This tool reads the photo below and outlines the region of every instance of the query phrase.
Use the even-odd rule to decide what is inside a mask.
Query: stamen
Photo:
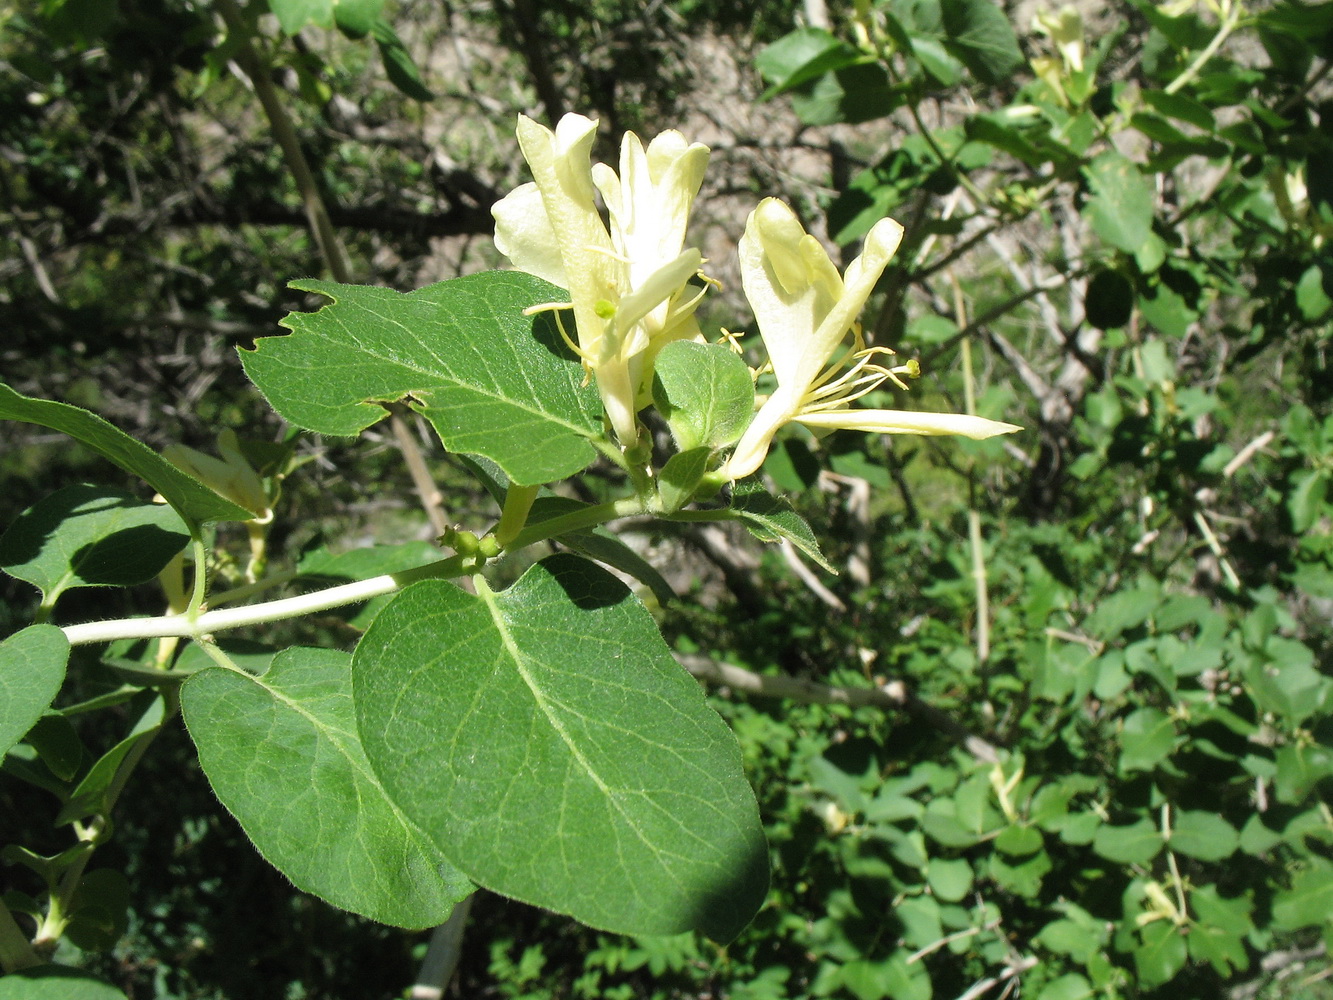
[[[806,410],[814,411],[832,408],[856,400],[881,386],[886,381],[891,381],[901,389],[907,390],[908,386],[899,376],[904,374],[911,378],[920,377],[920,364],[915,360],[890,368],[872,360],[879,355],[895,355],[894,351],[888,347],[876,346],[857,350],[853,347],[840,358],[838,363],[829,366],[812,385],[806,396]],[[850,367],[840,372],[850,357],[855,360]]]
[[[537,314],[543,312],[556,312],[564,310],[572,310],[574,307],[572,302],[548,302],[527,307],[523,311],[523,315],[528,316]]]
[[[671,313],[676,314],[692,315],[698,304],[707,292],[709,285],[715,285],[720,291],[721,283],[699,271],[695,275],[705,282],[705,286],[699,289],[695,295],[689,300],[678,304],[673,303],[670,309]]]
[[[720,328],[720,334],[719,343],[725,342],[730,349],[735,353],[739,355],[743,354],[743,349],[739,341],[739,335],[724,328]]]
[[[564,342],[582,362],[587,372],[584,385],[590,377],[593,364],[593,356],[584,350],[570,337],[565,328],[559,311],[554,311],[554,316],[559,333]]]

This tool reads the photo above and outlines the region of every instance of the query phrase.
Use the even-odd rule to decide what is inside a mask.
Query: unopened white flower
[[[214,491],[255,514],[258,523],[267,523],[272,519],[271,500],[260,476],[243,452],[234,430],[226,429],[219,433],[216,440],[219,458],[201,452],[179,443],[169,444],[162,452],[163,457],[179,469],[208,486]]]
[[[862,254],[840,275],[819,241],[805,232],[789,206],[769,197],[750,214],[739,248],[742,282],[770,360],[778,387],[763,403],[719,474],[734,480],[753,473],[760,467],[779,428],[793,421],[815,428],[935,435],[962,435],[979,439],[1021,429],[1013,425],[962,414],[853,408],[850,403],[889,380],[906,389],[901,377],[920,374],[915,362],[886,368],[875,359],[891,354],[886,348],[865,348],[857,319],[875,285],[901,242],[903,228],[891,219],[880,220],[867,235]]]
[[[689,143],[677,132],[662,133],[645,148],[632,132],[623,137],[620,174],[589,159],[598,123],[580,115],[564,115],[554,132],[521,115],[516,134],[534,178],[494,206],[497,246],[515,265],[568,290],[577,330],[576,350],[596,382],[612,427],[624,446],[634,443],[638,435],[636,414],[651,377],[650,360],[664,342],[698,333],[691,317],[699,296],[686,285],[703,264],[698,249],[682,249],[688,216],[708,158],[707,146]],[[594,198],[599,189],[609,210],[611,229],[603,222]]]

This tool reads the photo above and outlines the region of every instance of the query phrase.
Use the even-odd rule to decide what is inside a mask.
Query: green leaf
[[[426,102],[433,100],[435,95],[424,84],[419,69],[399,37],[387,21],[378,18],[370,28],[390,82],[403,94],[417,101]]]
[[[280,26],[285,33],[293,35],[308,24],[312,24],[327,28],[333,25],[335,0],[268,0],[269,8],[277,18]]]
[[[1137,770],[1152,770],[1174,750],[1177,735],[1174,722],[1166,713],[1154,708],[1140,708],[1126,718],[1123,725],[1120,769],[1123,774]]]
[[[1167,145],[1188,142],[1187,136],[1171,123],[1157,115],[1140,112],[1136,112],[1129,121],[1129,125],[1160,144]]]
[[[13,576],[37,586],[49,607],[66,589],[94,586],[130,586],[150,581],[189,541],[189,529],[171,507],[142,501],[129,494],[93,485],[70,485],[45,498],[19,516],[0,538],[0,567]]]
[[[1144,90],[1139,94],[1145,103],[1161,114],[1186,122],[1200,129],[1211,132],[1216,124],[1212,111],[1195,99],[1179,93],[1169,93],[1159,90]]]
[[[1106,330],[1123,327],[1128,324],[1132,315],[1134,300],[1134,291],[1132,283],[1122,272],[1103,268],[1097,272],[1088,283],[1085,299],[1085,311],[1088,322],[1099,329]]]
[[[165,700],[156,691],[143,691],[130,700],[131,709],[137,711],[136,721],[128,735],[98,759],[72,792],[56,817],[55,825],[60,826],[89,816],[107,814],[120,789],[117,780],[121,765],[131,753],[141,752],[139,748],[157,736],[165,717]]]
[[[0,755],[6,752],[36,724],[56,696],[63,681],[70,648],[63,632],[57,627],[46,624],[31,625],[0,642]]]
[[[682,452],[701,447],[720,448],[733,444],[738,440],[754,416],[754,386],[750,370],[738,354],[723,344],[703,344],[681,340],[664,345],[654,363],[653,401],[670,426],[678,448]]]
[[[793,110],[803,122],[810,125],[853,124],[869,121],[886,116],[901,105],[907,93],[907,85],[893,82],[882,65],[876,62],[857,62],[823,75],[809,87],[793,93],[791,99]]]
[[[907,965],[906,954],[899,953],[886,960],[856,960],[845,963],[840,969],[838,978],[846,989],[859,1000],[931,1000],[932,988],[929,976],[922,964]]]
[[[922,178],[922,166],[907,149],[898,148],[890,152],[882,161],[856,174],[829,206],[827,212],[828,224],[834,240],[841,246],[862,237],[880,220],[890,213]],[[937,319],[931,313],[913,320],[918,325]],[[925,339],[918,335],[910,338],[919,342]]]
[[[63,781],[71,781],[85,762],[87,752],[72,724],[66,716],[54,711],[47,711],[26,733],[24,740],[37,754],[53,775]]]
[[[1104,948],[1107,936],[1105,924],[1074,903],[1062,902],[1056,906],[1065,912],[1065,917],[1046,924],[1037,936],[1037,943],[1055,953],[1069,956],[1080,964],[1086,964],[1090,958]]]
[[[1241,850],[1248,854],[1258,857],[1266,855],[1284,839],[1282,834],[1272,830],[1265,825],[1259,814],[1254,812],[1246,822],[1241,832],[1239,845]]]
[[[1321,516],[1326,506],[1325,499],[1330,475],[1325,470],[1319,469],[1300,472],[1294,479],[1294,485],[1287,498],[1286,504],[1291,520],[1293,530],[1298,533],[1308,531]]]
[[[958,818],[956,805],[951,801],[942,799],[933,799],[928,805],[921,822],[923,832],[942,846],[949,848],[970,846],[981,840],[980,836],[968,829]]]
[[[516,485],[533,485],[561,479],[585,468],[596,455],[590,440],[602,434],[601,405],[595,388],[583,385],[584,371],[563,342],[549,313],[525,317],[525,307],[567,298],[565,291],[525,273],[490,271],[446,281],[405,294],[382,288],[309,280],[292,283],[292,287],[329,296],[334,301],[317,312],[291,314],[282,322],[294,332],[288,337],[259,339],[255,350],[241,353],[246,372],[280,414],[298,426],[329,435],[353,435],[387,415],[382,403],[408,398],[435,428],[447,449],[493,459]]]
[[[1321,709],[1333,684],[1316,669],[1313,650],[1296,640],[1275,636],[1265,641],[1263,654],[1253,655],[1243,663],[1241,672],[1251,696],[1262,710],[1274,712],[1298,724]]]
[[[1152,183],[1131,160],[1116,151],[1105,151],[1083,169],[1092,193],[1084,207],[1084,212],[1097,236],[1111,246],[1132,254],[1137,252],[1148,240],[1152,233],[1154,194]]]
[[[736,483],[733,490],[732,509],[737,512],[741,521],[755,537],[768,544],[787,539],[825,570],[836,575],[837,571],[823,554],[813,533],[805,520],[793,510],[787,500],[769,494],[754,478]]]
[[[952,56],[938,38],[912,33],[910,37],[910,47],[913,55],[925,71],[943,87],[952,88],[962,79],[963,63]]]
[[[959,902],[967,895],[973,884],[973,871],[970,863],[963,859],[952,860],[939,858],[930,858],[926,874],[927,881],[935,898],[947,902]]]
[[[902,942],[912,947],[924,947],[935,944],[943,935],[939,903],[931,896],[908,896],[893,907],[894,918],[902,925]],[[848,874],[854,877],[864,871],[868,875],[892,878],[894,871],[892,866],[879,862],[884,867],[872,866],[865,857],[853,866],[849,864]]]
[[[1152,989],[1169,981],[1183,968],[1187,957],[1185,939],[1181,930],[1167,921],[1157,921],[1144,927],[1142,931],[1142,945],[1133,951],[1136,970],[1142,986]]]
[[[376,545],[335,553],[323,547],[306,552],[301,557],[297,568],[298,576],[308,578],[339,579],[358,581],[382,575],[397,573],[421,567],[445,557],[440,547],[425,541],[412,541],[390,545]]]
[[[334,21],[341,32],[352,38],[361,38],[371,32],[384,5],[384,0],[334,0],[333,12]]]
[[[998,852],[990,855],[989,862],[989,873],[991,877],[1001,889],[1028,898],[1035,898],[1040,893],[1043,878],[1054,867],[1047,852],[1041,851],[1021,861],[1011,862]]]
[[[1333,302],[1325,285],[1325,269],[1318,265],[1311,265],[1302,275],[1295,288],[1295,297],[1298,309],[1306,320],[1315,321],[1325,316],[1333,307]]]
[[[86,48],[110,36],[124,19],[118,3],[108,3],[104,0],[44,0],[39,5],[43,34],[59,45],[68,45]]]
[[[697,683],[675,662],[647,611],[609,574],[579,557],[559,555],[537,564],[506,592],[493,593],[480,582],[476,597],[444,581],[423,581],[404,590],[379,614],[355,651],[353,670],[358,723],[367,755],[396,804],[475,882],[506,895],[568,914],[592,926],[624,933],[671,934],[696,929],[719,941],[731,940],[749,920],[767,892],[767,854],[754,796],[745,780],[735,738],[705,701]]]
[[[1232,855],[1239,845],[1239,835],[1235,828],[1219,815],[1202,811],[1179,811],[1174,816],[1168,846],[1174,851],[1204,861],[1219,861]]]
[[[673,454],[657,475],[658,492],[664,513],[675,512],[691,502],[707,469],[713,450],[708,447],[698,447]]]
[[[1068,973],[1048,983],[1037,996],[1037,1000],[1087,1000],[1094,995],[1093,987],[1084,976],[1076,973]]]
[[[1291,888],[1278,893],[1273,902],[1273,922],[1279,929],[1296,930],[1309,926],[1323,926],[1333,919],[1333,864],[1321,858],[1313,858],[1308,868],[1294,876]]]
[[[1042,849],[1044,841],[1040,831],[1033,826],[1011,825],[1002,830],[995,841],[996,849],[1005,854],[1015,857],[1022,857],[1033,854]]]
[[[855,48],[841,41],[824,29],[808,27],[797,29],[761,50],[754,60],[755,67],[771,85],[760,100],[767,100],[786,90],[800,86],[831,72],[860,61],[864,57]]]
[[[63,933],[67,939],[84,951],[105,951],[111,949],[124,935],[128,926],[128,910],[130,899],[130,885],[125,875],[113,869],[95,869],[86,873],[80,880],[69,905],[70,922]]]
[[[42,965],[13,972],[0,978],[0,1000],[127,1000],[124,993],[80,969],[56,965]]]
[[[372,772],[356,733],[351,681],[351,656],[335,650],[295,648],[278,653],[268,671],[259,677],[216,667],[195,674],[181,689],[181,707],[203,769],[220,801],[238,820],[261,854],[301,889],[342,908],[397,927],[422,928],[441,923],[473,887],[401,813]]]
[[[995,84],[1004,81],[1026,63],[1012,26],[1002,9],[990,0],[943,0],[940,4],[944,27],[951,49],[981,82]]]
[[[1140,294],[1138,304],[1143,317],[1151,326],[1171,340],[1175,340],[1183,336],[1191,323],[1197,318],[1198,314],[1188,305],[1183,297],[1163,281],[1159,280]],[[1167,274],[1168,268],[1163,268],[1161,274]],[[1149,241],[1156,237],[1153,233]]]
[[[1087,619],[1086,626],[1096,637],[1109,640],[1146,622],[1161,602],[1161,587],[1154,579],[1139,580],[1138,585],[1115,592],[1100,602],[1095,610]]]
[[[1103,858],[1121,864],[1146,864],[1161,851],[1164,841],[1156,826],[1149,820],[1145,818],[1126,826],[1103,825],[1099,827],[1093,840],[1093,850]]]
[[[188,522],[228,520],[249,520],[261,512],[252,512],[222,497],[175,467],[149,448],[96,415],[69,404],[26,397],[0,382],[0,419],[11,419],[35,424],[59,431],[83,443],[124,470],[138,476],[157,492]]]
[[[1319,782],[1333,775],[1333,749],[1317,744],[1294,743],[1283,746],[1276,751],[1275,760],[1277,771],[1274,781],[1274,789],[1278,801],[1290,804],[1299,804],[1311,793]]]
[[[1228,976],[1235,970],[1248,969],[1249,957],[1244,940],[1255,929],[1252,917],[1253,901],[1249,893],[1232,899],[1222,898],[1215,885],[1203,885],[1190,894],[1190,907],[1199,917],[1191,927],[1188,943],[1191,958],[1199,962],[1210,962],[1219,975]]]

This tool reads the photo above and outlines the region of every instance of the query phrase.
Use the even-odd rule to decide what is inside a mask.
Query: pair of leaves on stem
[[[741,773],[734,739],[671,657],[649,615],[614,578],[585,561],[563,556],[535,567],[508,592],[475,598],[442,581],[417,584],[390,603],[353,657],[321,650],[288,650],[259,678],[220,669],[201,669],[181,692],[184,711],[210,780],[265,855],[300,886],[335,903],[387,922],[419,927],[440,921],[472,881],[613,930],[657,934],[696,928],[722,941],[735,935],[760,904],[767,882],[766,852],[752,794]],[[296,336],[264,341],[244,358],[247,370],[277,409],[299,426],[332,434],[353,434],[384,416],[380,401],[411,397],[451,449],[492,459],[513,483],[534,484],[572,475],[590,463],[601,428],[600,402],[547,316],[524,317],[523,309],[560,293],[531,276],[491,272],[410,293],[309,282],[299,286],[334,297],[334,306],[287,319]],[[0,415],[56,428],[82,441],[161,492],[191,530],[206,521],[250,516],[91,413],[0,389]],[[50,703],[62,679],[69,648],[58,628],[35,625],[0,645],[0,678],[24,678],[1,734],[18,740]],[[63,587],[137,582],[107,576],[94,556],[123,533],[109,529],[78,543],[66,520],[54,534],[41,530],[39,510],[33,531],[64,541],[8,561],[53,600]],[[753,531],[808,536],[807,528],[764,494],[736,507]],[[59,499],[65,514],[138,519],[146,505],[92,491]],[[718,447],[733,435],[720,425],[696,427],[701,447]],[[122,526],[176,536],[173,525]],[[422,629],[421,616],[448,627]]]
[[[439,922],[475,882],[508,896],[564,912],[592,926],[630,933],[665,934],[697,929],[723,942],[735,936],[757,909],[767,888],[767,852],[753,795],[744,777],[734,737],[671,656],[646,609],[611,575],[577,556],[555,556],[533,567],[506,592],[471,595],[443,580],[410,586],[380,612],[351,657],[333,650],[284,650],[258,678],[217,668],[198,672],[182,689],[182,709],[213,787],[265,856],[305,890],[384,922],[419,927]]]
[[[472,596],[446,581],[424,581],[404,590],[378,615],[355,653],[297,648],[284,651],[258,676],[209,666],[192,673],[181,691],[182,709],[208,779],[262,853],[299,887],[340,906],[384,922],[416,928],[439,923],[475,883],[615,931],[656,935],[697,929],[723,942],[739,932],[762,901],[767,885],[766,848],[753,795],[745,780],[734,737],[669,653],[650,615],[622,584],[591,562],[559,555],[533,567],[509,591]],[[0,643],[0,735],[6,748],[24,735],[56,696],[70,648],[58,627],[36,624]]]

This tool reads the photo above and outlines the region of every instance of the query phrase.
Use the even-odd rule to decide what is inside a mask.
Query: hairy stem
[[[473,561],[456,556],[407,571],[375,577],[306,594],[248,606],[211,610],[195,616],[181,615],[111,620],[67,626],[63,630],[71,646],[126,638],[146,638],[170,636],[198,637],[226,629],[283,620],[346,605],[401,590],[411,583],[428,578],[457,576],[474,568]]]

